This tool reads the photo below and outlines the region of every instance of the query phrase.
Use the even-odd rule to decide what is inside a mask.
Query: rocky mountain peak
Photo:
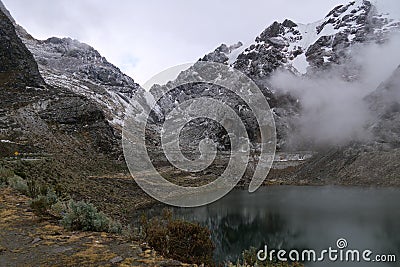
[[[95,49],[89,45],[70,38],[64,38],[52,37],[45,40],[38,40],[29,35],[21,26],[18,31],[20,37],[25,44],[32,53],[38,63],[40,72],[47,83],[55,87],[67,87],[75,93],[91,99],[98,103],[102,108],[108,120],[115,128],[119,132],[122,126],[124,116],[126,112],[131,106],[130,100],[134,94],[143,94],[144,90],[130,77],[125,74],[117,67],[110,63]]]
[[[323,19],[309,24],[300,24],[287,19],[281,23],[276,21],[268,27],[247,47],[235,50],[241,52],[234,54],[221,46],[202,59],[229,64],[251,76],[259,79],[267,76],[276,69],[282,67],[299,74],[306,74],[307,68],[316,69],[322,69],[339,63],[345,53],[346,48],[358,43],[371,42],[384,42],[387,38],[388,34],[394,31],[400,31],[400,21],[391,19],[387,14],[380,14],[372,3],[366,0],[357,0],[333,8]]]
[[[0,51],[0,62],[2,63],[0,67],[0,86],[9,86],[23,88],[30,86],[43,87],[45,83],[38,70],[38,67],[33,57],[29,51],[18,37],[9,15],[5,14],[2,7],[0,10],[0,47],[3,47]]]
[[[94,102],[83,96],[73,92],[66,86],[54,87],[44,82],[34,57],[17,34],[15,26],[12,20],[0,10],[0,120],[0,153],[2,157],[12,155],[16,150],[25,153],[53,153],[59,155],[67,153],[74,157],[85,150],[92,155],[104,153],[118,157],[119,149],[117,140],[113,133],[112,129],[105,118],[104,112]],[[77,147],[82,150],[76,154]]]
[[[360,1],[353,1],[347,4],[343,5],[339,5],[332,9],[325,17],[321,25],[317,27],[317,33],[323,30],[324,26],[330,24],[336,29],[338,29],[341,27],[352,26],[349,24],[353,24],[354,21],[360,25],[364,23],[371,14],[371,11],[374,10],[375,12],[375,7],[369,1],[364,0]]]
[[[204,61],[208,61],[220,63],[225,64],[230,64],[231,59],[234,58],[235,54],[243,47],[243,43],[239,41],[238,43],[229,46],[225,44],[222,44],[212,52],[206,55],[201,59],[199,60]]]
[[[296,76],[306,76],[310,78],[318,76],[318,72],[323,72],[334,68],[341,78],[347,81],[356,80],[362,66],[352,66],[357,63],[351,62],[352,53],[356,50],[351,48],[370,43],[382,44],[387,41],[391,33],[400,30],[400,22],[392,19],[386,14],[381,14],[371,2],[366,0],[358,0],[334,7],[325,17],[313,23],[303,24],[287,19],[282,22],[275,21],[260,34],[252,43],[244,45],[240,43],[230,46],[223,44],[210,53],[204,56],[200,61],[210,61],[227,64],[247,74],[260,88],[269,102],[275,116],[278,138],[278,148],[284,147],[287,133],[292,132],[296,126],[295,121],[301,112],[302,103],[295,96],[273,89],[270,79],[275,70],[281,70],[289,71]]]
[[[93,47],[70,38],[62,38],[52,37],[44,41],[36,40],[24,40],[28,47],[33,53],[42,71],[58,71],[81,77],[80,78],[89,80],[97,84],[113,86],[116,91],[124,90],[124,93],[131,94],[139,87],[129,76],[124,74],[116,67],[110,63],[96,50]],[[123,90],[121,87],[125,87]]]
[[[4,5],[1,0],[0,1],[0,12],[1,10],[3,14],[7,16],[12,23],[15,23],[15,21],[13,17],[12,17],[10,13]]]

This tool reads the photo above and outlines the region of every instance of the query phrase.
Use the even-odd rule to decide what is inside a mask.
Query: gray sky
[[[70,37],[89,44],[96,49],[112,63],[119,67],[138,82],[142,84],[154,75],[166,68],[180,64],[194,61],[223,43],[231,44],[240,41],[245,42],[253,39],[275,20],[281,21],[288,18],[296,22],[307,23],[322,19],[335,5],[348,2],[344,0],[276,0],[272,1],[262,0],[203,0],[199,1],[185,0],[144,0],[140,1],[116,0],[2,0],[17,22],[36,38],[45,39],[52,36],[63,37]],[[388,11],[400,18],[400,8],[398,0],[377,0],[384,11]]]

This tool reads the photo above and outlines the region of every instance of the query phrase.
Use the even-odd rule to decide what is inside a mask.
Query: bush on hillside
[[[100,232],[121,233],[122,227],[120,223],[114,221],[108,217],[102,212],[99,212],[92,204],[81,201],[77,202],[71,201],[68,204],[68,209],[61,222],[64,227],[71,230],[75,230],[92,231]]]
[[[195,223],[173,219],[172,218],[169,212],[161,218],[153,218],[149,220],[145,218],[142,219],[142,223],[144,232],[144,239],[152,247],[166,257],[172,258],[187,263],[204,264],[207,266],[213,266],[213,252],[215,247],[212,241],[210,232],[207,228]]]

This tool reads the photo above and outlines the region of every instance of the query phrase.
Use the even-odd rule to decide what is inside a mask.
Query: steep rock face
[[[44,85],[44,81],[38,71],[38,67],[31,54],[26,48],[18,37],[12,24],[12,22],[7,15],[0,11],[0,45],[2,48],[0,51],[0,60],[1,64],[0,73],[0,86],[12,86],[23,87],[28,85],[33,86],[40,87]]]
[[[245,126],[250,139],[255,142],[260,142],[260,136],[257,121],[249,106],[238,96],[229,90],[220,86],[200,83],[192,84],[191,83],[182,85],[170,91],[159,100],[158,104],[159,114],[153,113],[153,117],[157,117],[156,124],[160,129],[164,120],[166,115],[176,108],[178,104],[188,100],[202,97],[207,98],[211,98],[220,101],[222,105],[228,106],[234,110],[242,120]],[[196,147],[203,138],[209,138],[219,144],[219,148],[223,150],[230,148],[228,135],[222,126],[206,118],[192,121],[185,126],[182,130],[180,143],[182,147]],[[188,69],[179,74],[175,81],[177,85],[180,81],[184,81],[191,77],[197,77],[206,80],[209,78],[213,80],[219,79],[216,72],[214,77],[204,77],[207,75],[213,75],[213,73],[200,73],[196,71],[199,67],[195,66]],[[155,86],[151,88],[151,93],[156,94],[156,91],[161,90],[162,87]],[[205,106],[197,111],[204,114],[210,108]],[[183,119],[187,115],[184,111],[180,111]]]
[[[38,40],[33,37],[23,28],[15,22],[8,11],[0,1],[0,9],[9,17],[13,24],[19,37],[33,55],[38,65],[41,76],[44,78],[45,82],[55,88],[62,88],[94,101],[99,108],[103,111],[107,120],[114,129],[114,134],[120,137],[124,118],[127,113],[135,109],[131,102],[133,96],[144,106],[148,105],[145,91],[130,77],[121,72],[121,70],[109,62],[96,50],[92,47],[86,44],[70,38],[62,38],[52,37],[45,40]]]
[[[68,88],[78,94],[94,100],[103,110],[109,122],[116,128],[118,133],[120,131],[125,113],[131,108],[130,100],[134,94],[144,94],[144,91],[135,83],[133,79],[123,73],[116,67],[110,63],[103,57],[95,49],[88,45],[69,38],[62,39],[53,37],[43,41],[37,40],[24,33],[23,29],[19,28],[19,34],[28,48],[33,54],[39,66],[39,70],[47,83],[55,87],[61,87]]]
[[[63,87],[53,87],[46,84],[40,74],[36,63],[32,55],[17,35],[14,25],[12,20],[0,10],[0,58],[1,81],[0,100],[1,105],[0,114],[0,148],[1,156],[11,156],[15,150],[24,153],[34,152],[43,153],[50,153],[57,157],[67,156],[67,162],[73,158],[79,162],[78,158],[83,154],[87,154],[86,158],[94,158],[103,153],[116,158],[121,152],[118,141],[113,132],[112,128],[106,120],[103,111],[92,101]]]
[[[212,52],[204,56],[201,60],[202,61],[208,61],[225,64],[230,64],[231,58],[231,54],[238,51],[243,46],[242,42],[237,42],[239,43],[229,46],[225,45],[227,44],[222,44]]]

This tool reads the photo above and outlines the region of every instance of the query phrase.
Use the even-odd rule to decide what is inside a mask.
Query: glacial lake
[[[371,250],[374,254],[395,254],[397,263],[335,262],[305,262],[305,266],[399,266],[400,258],[400,188],[374,188],[327,186],[272,186],[258,189],[255,193],[248,194],[247,190],[235,189],[218,201],[203,207],[193,208],[172,208],[175,217],[197,222],[208,227],[212,232],[212,238],[216,245],[215,260],[220,263],[228,260],[235,263],[243,250],[251,247],[262,248],[267,245],[269,249],[284,249],[288,251],[292,249],[313,249],[319,252],[330,247],[337,250],[336,241],[340,238],[346,239],[348,245],[346,249]]]

